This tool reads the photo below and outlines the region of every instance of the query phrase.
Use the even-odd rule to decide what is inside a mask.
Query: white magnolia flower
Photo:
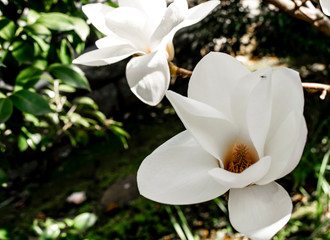
[[[105,65],[114,63],[133,55],[126,68],[126,75],[128,83],[133,93],[142,101],[150,105],[157,105],[162,99],[169,86],[170,80],[170,72],[168,62],[172,60],[174,56],[174,50],[172,42],[175,33],[182,28],[196,23],[201,20],[221,2],[218,0],[211,0],[190,9],[188,9],[187,0],[176,0],[166,8],[166,0],[118,0],[119,8],[113,8],[105,4],[98,3],[83,5],[83,11],[94,26],[106,36],[96,42],[97,50],[91,51],[84,54],[73,61],[74,63],[95,66]]]
[[[187,98],[168,90],[166,95],[172,104],[187,130],[175,136],[159,147],[143,161],[139,169],[137,178],[139,190],[142,195],[155,201],[168,204],[192,204],[211,200],[223,194],[229,190],[229,218],[234,228],[238,231],[253,239],[269,239],[286,224],[291,215],[292,205],[290,198],[286,190],[274,181],[290,173],[296,166],[300,160],[306,140],[307,130],[303,114],[304,100],[300,77],[297,72],[283,67],[273,70],[268,67],[252,73],[233,57],[220,53],[210,53],[200,61],[193,72],[189,85]]]
[[[320,2],[321,8],[324,14],[330,16],[330,0],[320,0]]]

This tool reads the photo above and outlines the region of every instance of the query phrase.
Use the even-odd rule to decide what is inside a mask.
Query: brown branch
[[[312,3],[308,0],[272,0],[265,0],[265,1],[274,5],[280,9],[281,10],[294,17],[307,22],[314,26],[316,28],[324,33],[328,36],[330,36],[330,19],[326,16],[323,13],[320,9],[314,7]]]
[[[314,91],[322,91],[321,95],[320,96],[321,99],[324,100],[327,94],[327,92],[330,92],[330,85],[317,83],[313,83],[303,82],[302,84],[303,88],[308,89]]]
[[[179,76],[183,78],[191,77],[192,73],[192,71],[182,68],[176,66],[171,62],[169,62],[169,64],[171,76],[175,77]]]
[[[321,95],[320,96],[321,99],[324,100],[327,94],[327,92],[330,92],[330,85],[317,83],[302,82],[302,85],[304,89],[312,91],[322,91]],[[169,62],[169,64],[171,75],[175,77],[180,76],[184,78],[189,77],[191,77],[192,73],[192,71],[182,68],[180,68],[176,66],[171,62]]]

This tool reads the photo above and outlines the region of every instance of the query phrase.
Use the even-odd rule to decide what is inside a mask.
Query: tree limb
[[[294,17],[300,19],[309,23],[319,30],[326,34],[326,35],[330,37],[330,19],[326,16],[323,13],[320,9],[314,7],[314,5],[308,0],[264,0],[267,2],[272,4],[277,7],[281,10]]]

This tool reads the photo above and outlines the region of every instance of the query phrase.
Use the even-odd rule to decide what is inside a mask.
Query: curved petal
[[[285,166],[281,174],[278,178],[281,178],[288,174],[294,169],[295,169],[299,162],[303,153],[307,138],[307,126],[305,120],[303,116],[301,116],[300,119],[301,120],[299,132],[300,133],[297,139],[296,145],[290,158],[290,161],[288,161],[286,167]]]
[[[105,20],[105,16],[114,9],[115,8],[113,8],[106,4],[98,3],[93,3],[91,4],[87,4],[83,6],[82,5],[82,10],[84,13],[95,27],[102,33],[106,35],[108,35],[112,33],[111,31],[106,24]]]
[[[268,98],[261,91],[268,87],[267,82],[264,82],[267,84],[261,84],[258,89],[256,86],[260,83],[262,79],[271,79],[272,68],[267,67],[248,74],[239,79],[231,95],[231,109],[233,120],[240,128],[240,138],[247,142],[252,141],[249,130],[247,118],[249,102],[250,98],[254,105],[259,105],[255,102],[259,100],[254,98]],[[252,125],[251,121],[255,120],[254,115],[250,114],[249,119],[250,117],[251,131],[252,129]],[[259,110],[255,108],[252,109],[250,107],[250,112],[254,114]],[[259,94],[256,96],[251,96],[255,88],[257,90],[253,93]],[[261,111],[265,111],[265,109],[258,109]],[[264,121],[261,118],[258,122]],[[260,105],[264,108],[265,106]],[[257,137],[256,135],[253,136]]]
[[[139,168],[137,175],[137,181],[139,190],[142,195],[152,200],[163,203],[170,204],[192,204],[207,201],[215,198],[226,192],[228,188],[221,186],[208,175],[208,170],[217,166],[217,161],[211,155],[204,151],[196,141],[192,137],[188,131],[184,131],[166,142],[157,149],[143,161]]]
[[[229,195],[228,207],[229,209],[229,218],[231,223],[236,230],[244,234],[254,240],[262,240],[271,239],[290,219],[292,208],[292,203],[289,195],[283,187],[276,183],[273,182],[266,185],[260,186],[255,185],[240,189],[231,189]]]
[[[324,14],[328,16],[330,16],[330,1],[328,0],[320,0],[320,2],[321,8]]]
[[[145,52],[149,52],[148,45],[148,38],[146,34],[147,29],[146,28],[146,24],[147,20],[145,15],[137,9],[128,7],[120,7],[113,10],[108,14],[106,16],[106,24],[110,30],[121,38],[126,39],[133,45],[138,49]]]
[[[161,21],[155,30],[155,31],[151,37],[151,46],[152,50],[157,50],[158,47],[162,41],[168,43],[169,41],[170,40],[165,40],[163,41],[163,39],[167,34],[171,32],[172,29],[178,25],[183,21],[188,10],[188,5],[186,0],[175,0],[166,10],[165,14]]]
[[[220,2],[221,1],[216,0],[212,0],[200,4],[188,10],[185,15],[185,19],[179,24],[174,27],[164,38],[165,40],[163,41],[167,42],[171,42],[176,32],[183,28],[194,24],[200,21],[208,15]]]
[[[188,97],[212,106],[231,118],[231,108],[230,104],[231,100],[231,96],[234,86],[236,86],[238,80],[251,72],[237,60],[229,55],[222,53],[212,52],[203,57],[202,60],[196,65],[189,82],[188,93]]]
[[[264,178],[257,182],[257,184],[266,184],[280,178],[284,176],[293,170],[299,162],[303,151],[306,140],[307,130],[306,125],[304,119],[302,115],[296,112],[291,112],[287,117],[282,123],[279,127],[276,132],[270,140],[266,142],[265,149],[266,154],[272,157],[271,165],[270,169],[268,173]]]
[[[271,163],[271,159],[268,155],[240,173],[233,173],[221,168],[215,168],[209,171],[209,174],[217,181],[223,186],[225,186],[229,188],[243,188],[249,185],[254,183],[260,179],[267,174],[268,171]]]
[[[192,25],[200,21],[206,17],[212,10],[220,4],[220,1],[218,0],[211,0],[206,2],[205,2],[198,5],[194,7],[189,9],[186,15],[186,16],[185,20],[181,23],[177,30],[178,30],[184,27]]]
[[[74,65],[75,64],[81,64],[91,66],[99,66],[111,64],[117,62],[126,58],[136,53],[142,53],[140,52],[135,50],[132,46],[127,44],[122,44],[124,45],[113,46],[100,49],[98,49],[85,53],[81,55],[77,58],[73,60]]]
[[[126,75],[128,83],[132,91],[139,99],[147,104],[154,106],[158,104],[162,99],[164,97],[165,93],[169,86],[170,80],[170,73],[167,60],[168,54],[162,50],[142,56],[132,58],[127,65],[126,70]]]
[[[119,0],[119,6],[122,7],[127,7],[136,8],[147,16],[148,22],[147,21],[148,27],[146,28],[150,29],[149,37],[150,35],[151,37],[151,33],[156,29],[165,13],[166,9],[166,1],[164,0]]]
[[[117,47],[119,47],[129,45],[133,48],[135,47],[131,45],[128,40],[124,39],[121,38],[116,35],[112,34],[111,36],[107,36],[97,40],[95,43],[95,44],[97,47],[98,48]]]
[[[303,112],[304,102],[303,89],[301,84],[301,80],[298,72],[284,67],[279,67],[281,68],[274,69],[272,75],[272,114],[270,128],[268,136],[269,140],[277,130],[279,126],[283,122],[290,112],[295,111],[302,114]]]
[[[184,97],[169,90],[166,95],[175,109],[178,115],[185,126],[206,151],[207,151],[217,159],[222,160],[228,149],[233,143],[237,136],[237,128],[229,121],[227,117],[212,107],[198,101]]]
[[[272,105],[271,90],[271,86],[272,82],[271,78],[271,74],[267,74],[269,75],[264,75],[257,85],[252,91],[248,99],[248,104],[247,109],[246,116],[248,131],[250,137],[258,154],[259,158],[262,158],[264,155],[264,147],[266,140],[270,124],[271,118],[271,109]]]

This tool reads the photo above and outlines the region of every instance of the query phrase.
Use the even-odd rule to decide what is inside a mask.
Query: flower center
[[[235,173],[240,173],[242,172],[250,166],[254,164],[258,159],[257,154],[253,147],[249,148],[247,145],[243,144],[234,144],[230,149],[224,159],[224,164],[225,170]]]

